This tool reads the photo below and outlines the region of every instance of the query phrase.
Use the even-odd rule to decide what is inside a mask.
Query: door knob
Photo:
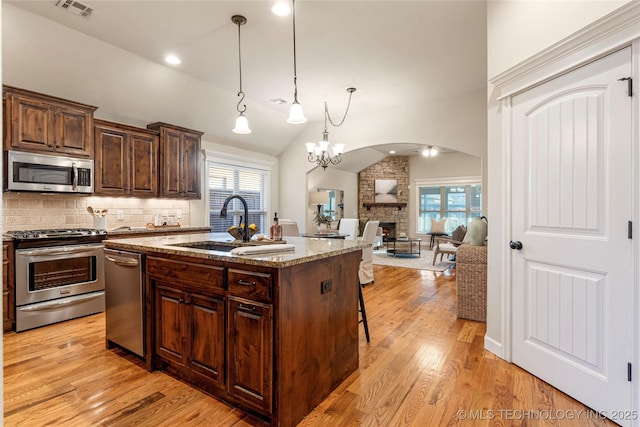
[[[521,250],[523,247],[522,242],[518,241],[510,241],[509,244],[510,248],[514,250]]]

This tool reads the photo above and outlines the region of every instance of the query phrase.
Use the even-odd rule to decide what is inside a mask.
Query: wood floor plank
[[[523,415],[555,411],[591,411],[584,406],[525,371],[498,358],[484,349],[485,324],[456,318],[455,269],[439,273],[395,267],[374,266],[375,282],[363,289],[372,341],[368,344],[360,327],[360,367],[301,422],[300,426],[516,426],[579,426],[610,427],[612,422],[595,417],[576,420],[540,419],[523,419]],[[268,426],[264,421],[219,401],[160,371],[148,373],[140,359],[118,348],[106,350],[104,332],[104,313],[28,331],[4,335],[4,410],[6,426],[53,426],[60,427],[117,426],[144,426],[163,427],[190,426],[225,427]]]

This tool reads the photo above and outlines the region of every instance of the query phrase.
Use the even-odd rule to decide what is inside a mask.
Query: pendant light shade
[[[232,131],[238,134],[247,134],[251,133],[251,129],[249,128],[248,121],[244,114],[246,110],[246,105],[240,106],[245,97],[245,95],[242,89],[242,71],[240,33],[241,32],[240,27],[246,23],[247,21],[245,17],[240,15],[233,15],[231,21],[238,26],[238,47],[239,69],[239,90],[238,95],[240,98],[236,107],[239,115],[236,119],[235,127]]]
[[[233,130],[234,133],[241,134],[247,134],[251,133],[251,129],[249,127],[247,118],[245,117],[243,113],[239,113],[241,114],[236,118],[235,127]]]
[[[289,116],[286,123],[295,124],[300,124],[304,123],[308,120],[304,115],[303,109],[300,103],[296,99],[292,104],[290,108]]]

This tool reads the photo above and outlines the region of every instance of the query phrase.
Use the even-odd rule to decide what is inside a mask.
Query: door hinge
[[[631,97],[632,97],[632,78],[630,77],[624,77],[617,80],[620,81],[627,81],[628,85],[628,96]]]
[[[632,239],[633,237],[633,232],[632,227],[633,229],[632,222],[633,221],[628,221],[628,239]]]
[[[627,370],[627,379],[630,383],[632,380],[632,364],[630,363],[628,363]]]

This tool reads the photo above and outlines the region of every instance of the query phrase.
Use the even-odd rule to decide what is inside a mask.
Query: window
[[[260,168],[213,162],[207,162],[208,176],[209,208],[209,222],[213,232],[226,232],[229,227],[240,224],[240,217],[245,215],[242,203],[237,199],[233,199],[227,207],[227,218],[220,218],[220,212],[224,202],[228,196],[235,194],[242,196],[246,201],[248,206],[248,224],[255,223],[261,231],[267,230],[269,222],[267,220],[269,193],[269,171]],[[242,218],[243,224],[247,219]]]
[[[449,234],[460,225],[467,225],[472,218],[477,216],[481,216],[482,194],[480,183],[469,183],[471,184],[449,185],[426,185],[418,184],[417,188],[418,198],[418,210],[417,233],[429,233],[431,229],[431,218],[439,219],[446,218],[445,227],[445,232]]]

